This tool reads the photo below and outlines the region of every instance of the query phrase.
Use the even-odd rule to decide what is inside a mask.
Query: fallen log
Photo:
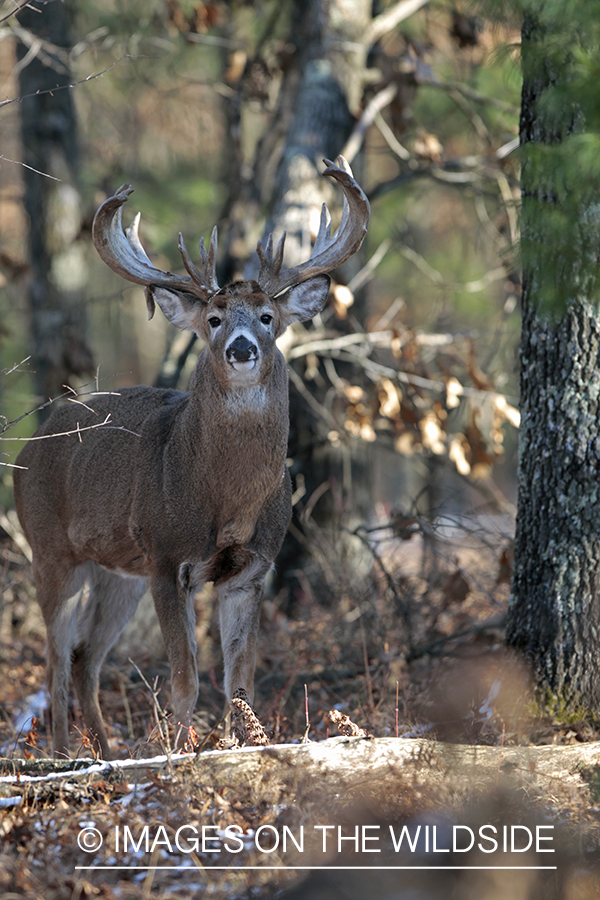
[[[322,792],[325,784],[328,792],[359,795],[374,788],[397,790],[403,783],[414,788],[418,782],[441,783],[450,780],[457,790],[496,785],[500,778],[546,791],[551,784],[586,791],[591,781],[600,776],[600,742],[571,745],[501,747],[442,743],[427,739],[367,738],[340,736],[317,742],[244,748],[227,751],[208,751],[197,754],[173,754],[139,760],[131,759],[106,762],[80,759],[75,761],[0,759],[0,795],[7,796],[7,789],[28,783],[55,781],[65,783],[98,777],[105,780],[123,779],[133,783],[145,779],[152,773],[166,780],[185,773],[216,788],[225,786],[271,794],[289,790],[305,794],[313,789]]]

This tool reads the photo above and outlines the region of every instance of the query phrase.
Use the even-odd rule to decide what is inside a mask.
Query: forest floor
[[[4,897],[66,898],[193,897],[365,897],[474,900],[583,900],[600,897],[600,779],[595,768],[585,774],[585,790],[558,776],[533,790],[499,769],[496,780],[474,777],[471,785],[435,773],[419,742],[419,777],[392,790],[366,771],[358,789],[354,779],[346,791],[320,778],[302,789],[267,791],[251,781],[214,785],[196,765],[148,769],[144,775],[94,773],[75,780],[25,782],[17,800],[14,786],[0,782],[0,895]],[[265,600],[258,653],[255,708],[273,744],[323,742],[335,731],[326,714],[334,708],[376,738],[426,739],[434,749],[439,743],[499,747],[584,744],[600,740],[598,721],[539,708],[525,670],[502,646],[510,577],[511,523],[506,516],[467,521],[456,519],[426,529],[416,520],[399,518],[336,540],[313,534],[315,567],[310,580],[299,571],[292,593]],[[30,564],[13,519],[4,517],[0,537],[3,590],[0,594],[0,762],[5,779],[21,759],[34,762],[50,755],[43,623],[36,604]],[[168,750],[158,731],[153,691],[168,714],[169,674],[151,604],[145,602],[103,668],[100,697],[115,759],[147,759]],[[205,750],[213,750],[225,733],[218,626],[210,590],[197,598],[198,661],[201,684],[195,727]],[[370,856],[370,836],[407,825],[407,834],[441,842],[457,823],[465,835],[496,824],[470,853],[438,851],[419,845],[399,862],[398,853]],[[297,837],[302,827],[318,830],[318,840],[343,836],[333,854],[306,854],[307,868],[266,868],[287,864],[281,847],[271,852],[268,838]],[[489,835],[526,837],[540,827],[554,837],[554,855],[506,847],[489,857]],[[77,844],[79,833],[94,827],[106,841],[105,869]],[[91,755],[76,701],[72,708],[71,746],[80,758]],[[174,846],[175,834],[184,826],[186,840],[206,827],[205,844]],[[360,830],[360,848],[347,840]],[[333,825],[330,835],[318,823]]]

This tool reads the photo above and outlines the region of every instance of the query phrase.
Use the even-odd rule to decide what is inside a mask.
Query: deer
[[[190,731],[199,688],[196,655],[194,596],[209,581],[217,591],[226,701],[236,696],[253,700],[256,647],[265,577],[272,568],[290,522],[292,487],[286,461],[289,426],[287,366],[275,342],[292,322],[309,321],[324,309],[330,285],[329,273],[358,250],[366,233],[370,215],[369,202],[342,156],[323,171],[343,188],[344,206],[340,224],[332,236],[329,209],[323,204],[317,238],[308,260],[291,268],[283,267],[285,231],[273,254],[273,236],[257,246],[260,268],[255,280],[234,281],[221,289],[216,276],[217,228],[213,229],[208,249],[199,241],[201,267],[192,262],[180,233],[178,245],[186,275],[157,269],[146,254],[139,237],[139,212],[125,231],[121,213],[133,189],[126,183],[100,206],[93,221],[93,241],[104,263],[128,281],[144,286],[149,318],[157,305],[176,328],[193,331],[204,342],[186,392],[145,386],[132,387],[57,407],[19,454],[14,480],[15,503],[21,525],[32,550],[34,581],[47,632],[47,684],[50,697],[54,756],[69,756],[69,703],[71,678],[96,756],[109,759],[108,736],[99,703],[99,677],[103,661],[133,615],[143,594],[150,588],[170,667],[173,720],[178,728],[176,746],[184,746]]]

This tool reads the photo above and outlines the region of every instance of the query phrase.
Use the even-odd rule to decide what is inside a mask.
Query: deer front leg
[[[222,649],[224,661],[224,684],[226,696],[229,701],[241,687],[252,702],[254,691],[254,677],[256,642],[265,577],[272,564],[263,558],[255,557],[253,561],[239,573],[217,585]]]
[[[192,725],[192,717],[197,698],[199,686],[196,661],[197,647],[195,637],[195,615],[193,603],[195,590],[180,585],[175,570],[172,574],[156,575],[151,580],[151,590],[170,665],[172,702],[177,739],[177,746],[182,746],[186,741],[189,729]]]

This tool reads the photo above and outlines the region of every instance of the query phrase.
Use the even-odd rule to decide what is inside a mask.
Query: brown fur
[[[329,279],[319,275],[274,301],[253,282],[237,282],[204,301],[181,292],[153,287],[153,297],[176,326],[195,330],[205,341],[187,393],[144,387],[128,388],[116,394],[85,399],[87,408],[74,402],[55,411],[35,436],[55,435],[28,443],[19,457],[15,477],[15,497],[18,514],[33,551],[34,577],[48,635],[48,683],[52,704],[54,753],[68,753],[68,689],[72,673],[85,721],[102,756],[108,756],[108,741],[98,702],[98,678],[103,659],[133,613],[148,581],[151,589],[171,667],[174,717],[183,728],[190,726],[198,688],[192,597],[204,581],[213,580],[218,585],[227,697],[242,688],[252,698],[255,644],[264,579],[280,548],[291,514],[291,482],[285,465],[288,431],[288,393],[286,365],[274,342],[291,321],[310,317],[323,307]],[[232,365],[226,353],[236,335],[251,339],[257,351],[256,365]],[[60,436],[104,421],[110,413],[110,424],[74,435]],[[267,314],[273,318],[267,325],[260,319]]]

